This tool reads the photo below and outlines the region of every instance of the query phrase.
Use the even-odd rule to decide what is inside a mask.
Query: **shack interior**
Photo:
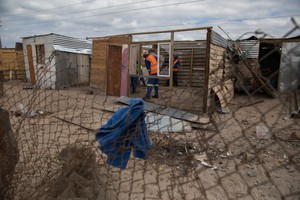
[[[158,64],[159,94],[159,98],[149,100],[160,105],[174,108],[200,115],[208,112],[210,106],[214,106],[217,104],[223,106],[230,101],[233,96],[233,82],[230,78],[224,79],[224,69],[223,65],[224,55],[228,42],[209,27],[198,27],[200,28],[170,30],[166,31],[134,33],[130,34],[98,38],[93,38],[93,49],[91,79],[91,86],[99,89],[108,95],[141,98],[145,96],[146,92],[146,88],[140,80],[143,77],[147,82],[148,76],[142,52],[149,51],[157,56]],[[172,71],[174,54],[178,54],[181,65],[178,74],[178,86],[174,88],[173,81],[173,75]],[[134,94],[131,89],[131,83],[132,77],[138,77],[137,91]],[[169,79],[169,85],[166,84]],[[223,87],[226,82],[227,86]],[[222,90],[226,91],[222,94]]]

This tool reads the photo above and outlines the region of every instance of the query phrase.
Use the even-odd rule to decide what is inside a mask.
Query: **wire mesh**
[[[276,98],[269,98],[264,91],[264,87],[257,83],[251,89],[244,87],[236,93],[231,101],[226,103],[231,112],[220,112],[216,94],[212,94],[211,98],[215,103],[211,106],[215,111],[210,113],[210,123],[190,128],[181,121],[169,121],[168,125],[178,123],[181,129],[176,131],[166,130],[161,126],[157,126],[165,115],[158,115],[151,124],[147,117],[146,122],[152,147],[147,153],[147,159],[140,159],[131,155],[126,168],[122,170],[107,164],[107,155],[100,151],[95,136],[99,128],[103,127],[114,114],[125,106],[116,101],[116,97],[106,96],[102,93],[87,86],[70,87],[58,90],[42,89],[38,84],[32,88],[24,87],[24,82],[11,80],[3,83],[3,94],[0,98],[1,109],[8,111],[11,127],[10,136],[4,136],[8,132],[1,131],[1,143],[16,143],[17,151],[1,151],[1,188],[7,188],[0,193],[7,199],[196,199],[300,199],[300,138],[299,119],[288,116],[289,103],[292,97],[288,94],[281,94],[271,87],[271,91],[276,94]],[[132,127],[125,130],[122,146],[118,146],[122,153],[129,150],[132,137],[138,137],[137,129]],[[3,167],[7,163],[13,171],[13,175],[9,180],[10,184],[3,185]],[[189,95],[179,88],[174,88],[174,96]],[[51,62],[53,55],[46,62],[44,70],[52,70]],[[18,159],[17,165],[8,155]],[[155,111],[158,112],[166,105],[162,105]],[[37,83],[44,81],[43,76]],[[110,148],[116,148],[116,142]],[[191,104],[198,102],[196,98]],[[156,125],[157,129],[150,129]],[[293,33],[297,28],[288,33]]]

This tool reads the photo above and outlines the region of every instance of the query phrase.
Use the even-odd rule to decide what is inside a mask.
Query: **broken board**
[[[178,119],[185,120],[190,122],[202,124],[206,124],[210,122],[210,121],[209,117],[201,117],[197,115],[190,113],[178,110],[173,108],[167,107],[153,103],[145,101],[144,102],[144,109],[151,112],[169,116]],[[119,102],[127,105],[131,104],[129,102],[131,98],[124,96],[121,97],[116,99]]]

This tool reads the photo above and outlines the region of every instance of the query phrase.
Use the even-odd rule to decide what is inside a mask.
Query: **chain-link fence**
[[[213,101],[209,123],[193,123],[185,120],[184,116],[173,118],[161,112],[165,107],[164,103],[153,104],[139,100],[125,106],[118,101],[116,97],[107,96],[87,86],[70,87],[58,90],[42,89],[38,85],[31,87],[20,81],[12,81],[3,82],[3,94],[0,98],[1,114],[1,185],[1,198],[14,199],[210,199],[284,199],[300,199],[300,132],[298,114],[291,115],[291,106],[298,111],[299,87],[289,93],[278,93],[279,82],[274,84],[274,74],[280,74],[280,69],[272,71],[267,67],[255,78],[249,79],[248,86],[242,79],[246,77],[240,69],[241,62],[248,66],[248,62],[239,50],[235,49],[238,58],[234,56],[224,59],[224,63],[231,61],[236,64],[236,92],[231,102],[226,102],[227,112],[219,109],[220,103],[215,94],[211,94]],[[173,95],[193,95],[180,86],[173,89]],[[269,52],[256,61],[263,66],[263,61],[273,54]],[[281,52],[282,44],[276,44],[271,51]],[[298,26],[288,34],[299,31]],[[188,114],[197,114],[190,110]],[[269,93],[276,97],[271,99]],[[183,113],[177,109],[177,113]],[[154,107],[149,109],[150,104]],[[46,64],[45,69],[50,66]]]

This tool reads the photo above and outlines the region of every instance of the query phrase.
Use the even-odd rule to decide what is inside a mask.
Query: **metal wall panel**
[[[238,43],[240,47],[243,51],[247,51],[248,53],[247,59],[248,58],[257,59],[259,54],[259,44],[260,44],[258,40],[249,40],[245,41],[238,41]]]
[[[89,85],[89,77],[90,71],[89,55],[85,55],[72,53],[63,52],[59,52],[57,56],[56,57],[56,76],[55,89],[59,89],[70,86],[74,86]]]
[[[232,44],[232,42],[226,39],[216,32],[215,31],[211,31],[211,43],[225,48],[228,46],[231,46]]]
[[[279,89],[281,93],[291,92],[297,90],[300,84],[300,69],[299,65],[300,61],[300,42],[293,42],[289,43],[283,43],[282,48],[281,60],[280,67]]]

